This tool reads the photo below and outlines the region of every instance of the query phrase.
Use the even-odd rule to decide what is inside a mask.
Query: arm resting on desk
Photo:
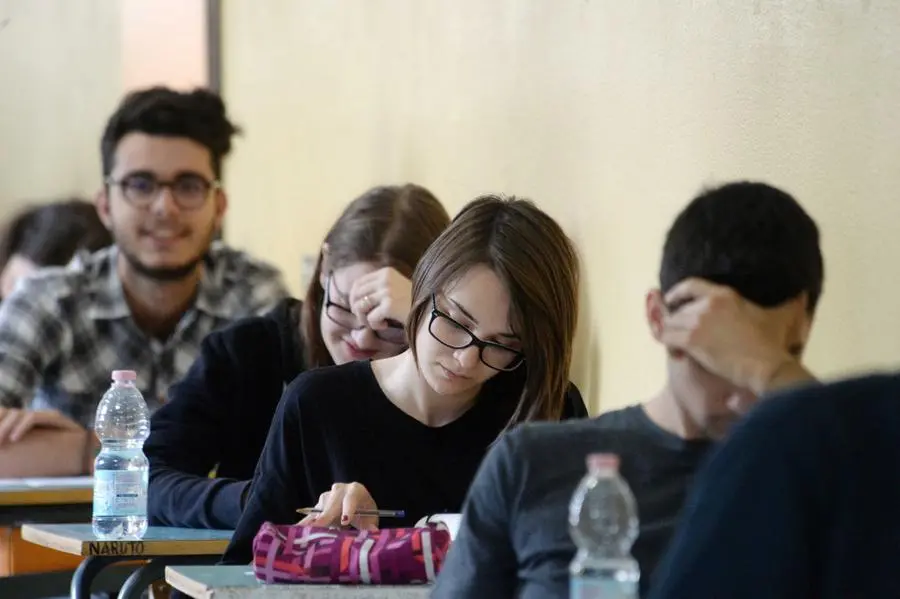
[[[0,478],[9,478],[82,475],[85,471],[86,444],[88,437],[85,431],[65,430],[42,428],[30,430],[20,441],[0,447]]]
[[[209,473],[226,453],[225,445],[238,442],[231,431],[240,430],[240,410],[234,409],[233,404],[252,401],[252,395],[247,391],[243,377],[253,362],[242,355],[234,355],[228,347],[235,347],[252,351],[253,346],[241,337],[261,326],[253,321],[212,333],[202,343],[200,355],[184,378],[170,389],[170,401],[152,416],[150,436],[143,447],[150,466],[148,509],[151,525],[219,529],[233,529],[241,517],[243,494],[250,481],[208,477]]]

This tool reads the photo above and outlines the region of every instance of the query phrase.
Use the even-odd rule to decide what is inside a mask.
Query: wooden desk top
[[[93,490],[93,480],[90,476],[67,478],[40,478],[0,479],[0,506],[62,505],[63,504],[92,504]]]
[[[234,531],[226,531],[150,526],[141,540],[129,540],[109,541],[96,539],[89,524],[24,524],[21,530],[23,539],[36,544],[69,554],[85,556],[126,556],[143,557],[189,555],[216,555],[224,553]]]
[[[257,580],[248,566],[167,566],[165,573],[166,581],[173,587],[195,599],[277,599],[427,599],[431,587],[427,585],[392,586],[358,585],[312,585],[282,584],[266,585]]]

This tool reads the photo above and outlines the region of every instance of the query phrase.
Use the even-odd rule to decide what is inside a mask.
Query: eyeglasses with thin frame
[[[334,323],[348,330],[358,330],[368,328],[368,324],[360,324],[356,315],[347,307],[333,302],[331,298],[331,288],[334,284],[333,272],[329,272],[326,282],[324,305],[325,314]],[[386,328],[379,330],[371,329],[376,337],[386,342],[398,345],[405,345],[407,342],[405,328],[401,323],[388,319]],[[344,295],[335,285],[335,289],[339,294]]]
[[[464,349],[474,345],[479,348],[479,357],[482,363],[495,370],[502,371],[511,371],[517,369],[526,359],[522,352],[501,344],[482,340],[469,329],[438,308],[436,301],[436,295],[432,293],[432,302],[433,306],[428,329],[433,338],[442,344],[453,349]]]
[[[187,173],[181,174],[171,181],[161,181],[153,175],[148,173],[132,173],[119,180],[109,177],[105,180],[107,185],[119,187],[127,201],[134,206],[141,208],[148,207],[159,198],[162,189],[169,188],[177,205],[184,210],[196,210],[204,205],[213,191],[221,187],[219,180],[210,181],[198,174]]]

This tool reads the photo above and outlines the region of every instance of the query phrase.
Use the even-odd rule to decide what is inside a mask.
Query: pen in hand
[[[401,510],[382,510],[360,509],[355,512],[355,516],[375,516],[383,518],[403,518],[405,515],[405,511]],[[316,508],[300,508],[295,511],[301,515],[321,514],[324,510]]]

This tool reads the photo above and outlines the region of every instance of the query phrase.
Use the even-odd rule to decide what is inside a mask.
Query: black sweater
[[[252,541],[264,521],[286,524],[298,521],[295,509],[315,505],[320,494],[329,490],[334,482],[359,482],[366,486],[381,509],[404,510],[407,517],[384,522],[384,526],[410,525],[426,514],[460,511],[466,492],[487,450],[504,428],[515,409],[522,387],[521,372],[500,373],[484,385],[474,406],[456,420],[442,427],[429,427],[403,412],[385,396],[372,371],[371,362],[363,361],[308,371],[296,379],[285,391],[260,460],[245,508],[223,562],[243,565],[251,560]],[[588,414],[578,389],[571,384],[564,418],[583,417]]]
[[[652,599],[711,598],[744,599],[890,599],[900,597],[900,386],[900,374],[867,376],[820,386],[807,386],[761,402],[734,430],[697,475],[679,530],[651,585]]]
[[[169,394],[170,401],[156,412],[151,421],[151,433],[144,446],[150,465],[148,507],[150,522],[155,525],[226,529],[235,528],[241,514],[241,497],[252,476],[284,388],[304,369],[298,322],[300,302],[294,299],[283,300],[266,316],[245,318],[209,335],[203,342],[200,355],[183,380],[171,387]],[[207,477],[213,468],[217,470],[215,479]]]

